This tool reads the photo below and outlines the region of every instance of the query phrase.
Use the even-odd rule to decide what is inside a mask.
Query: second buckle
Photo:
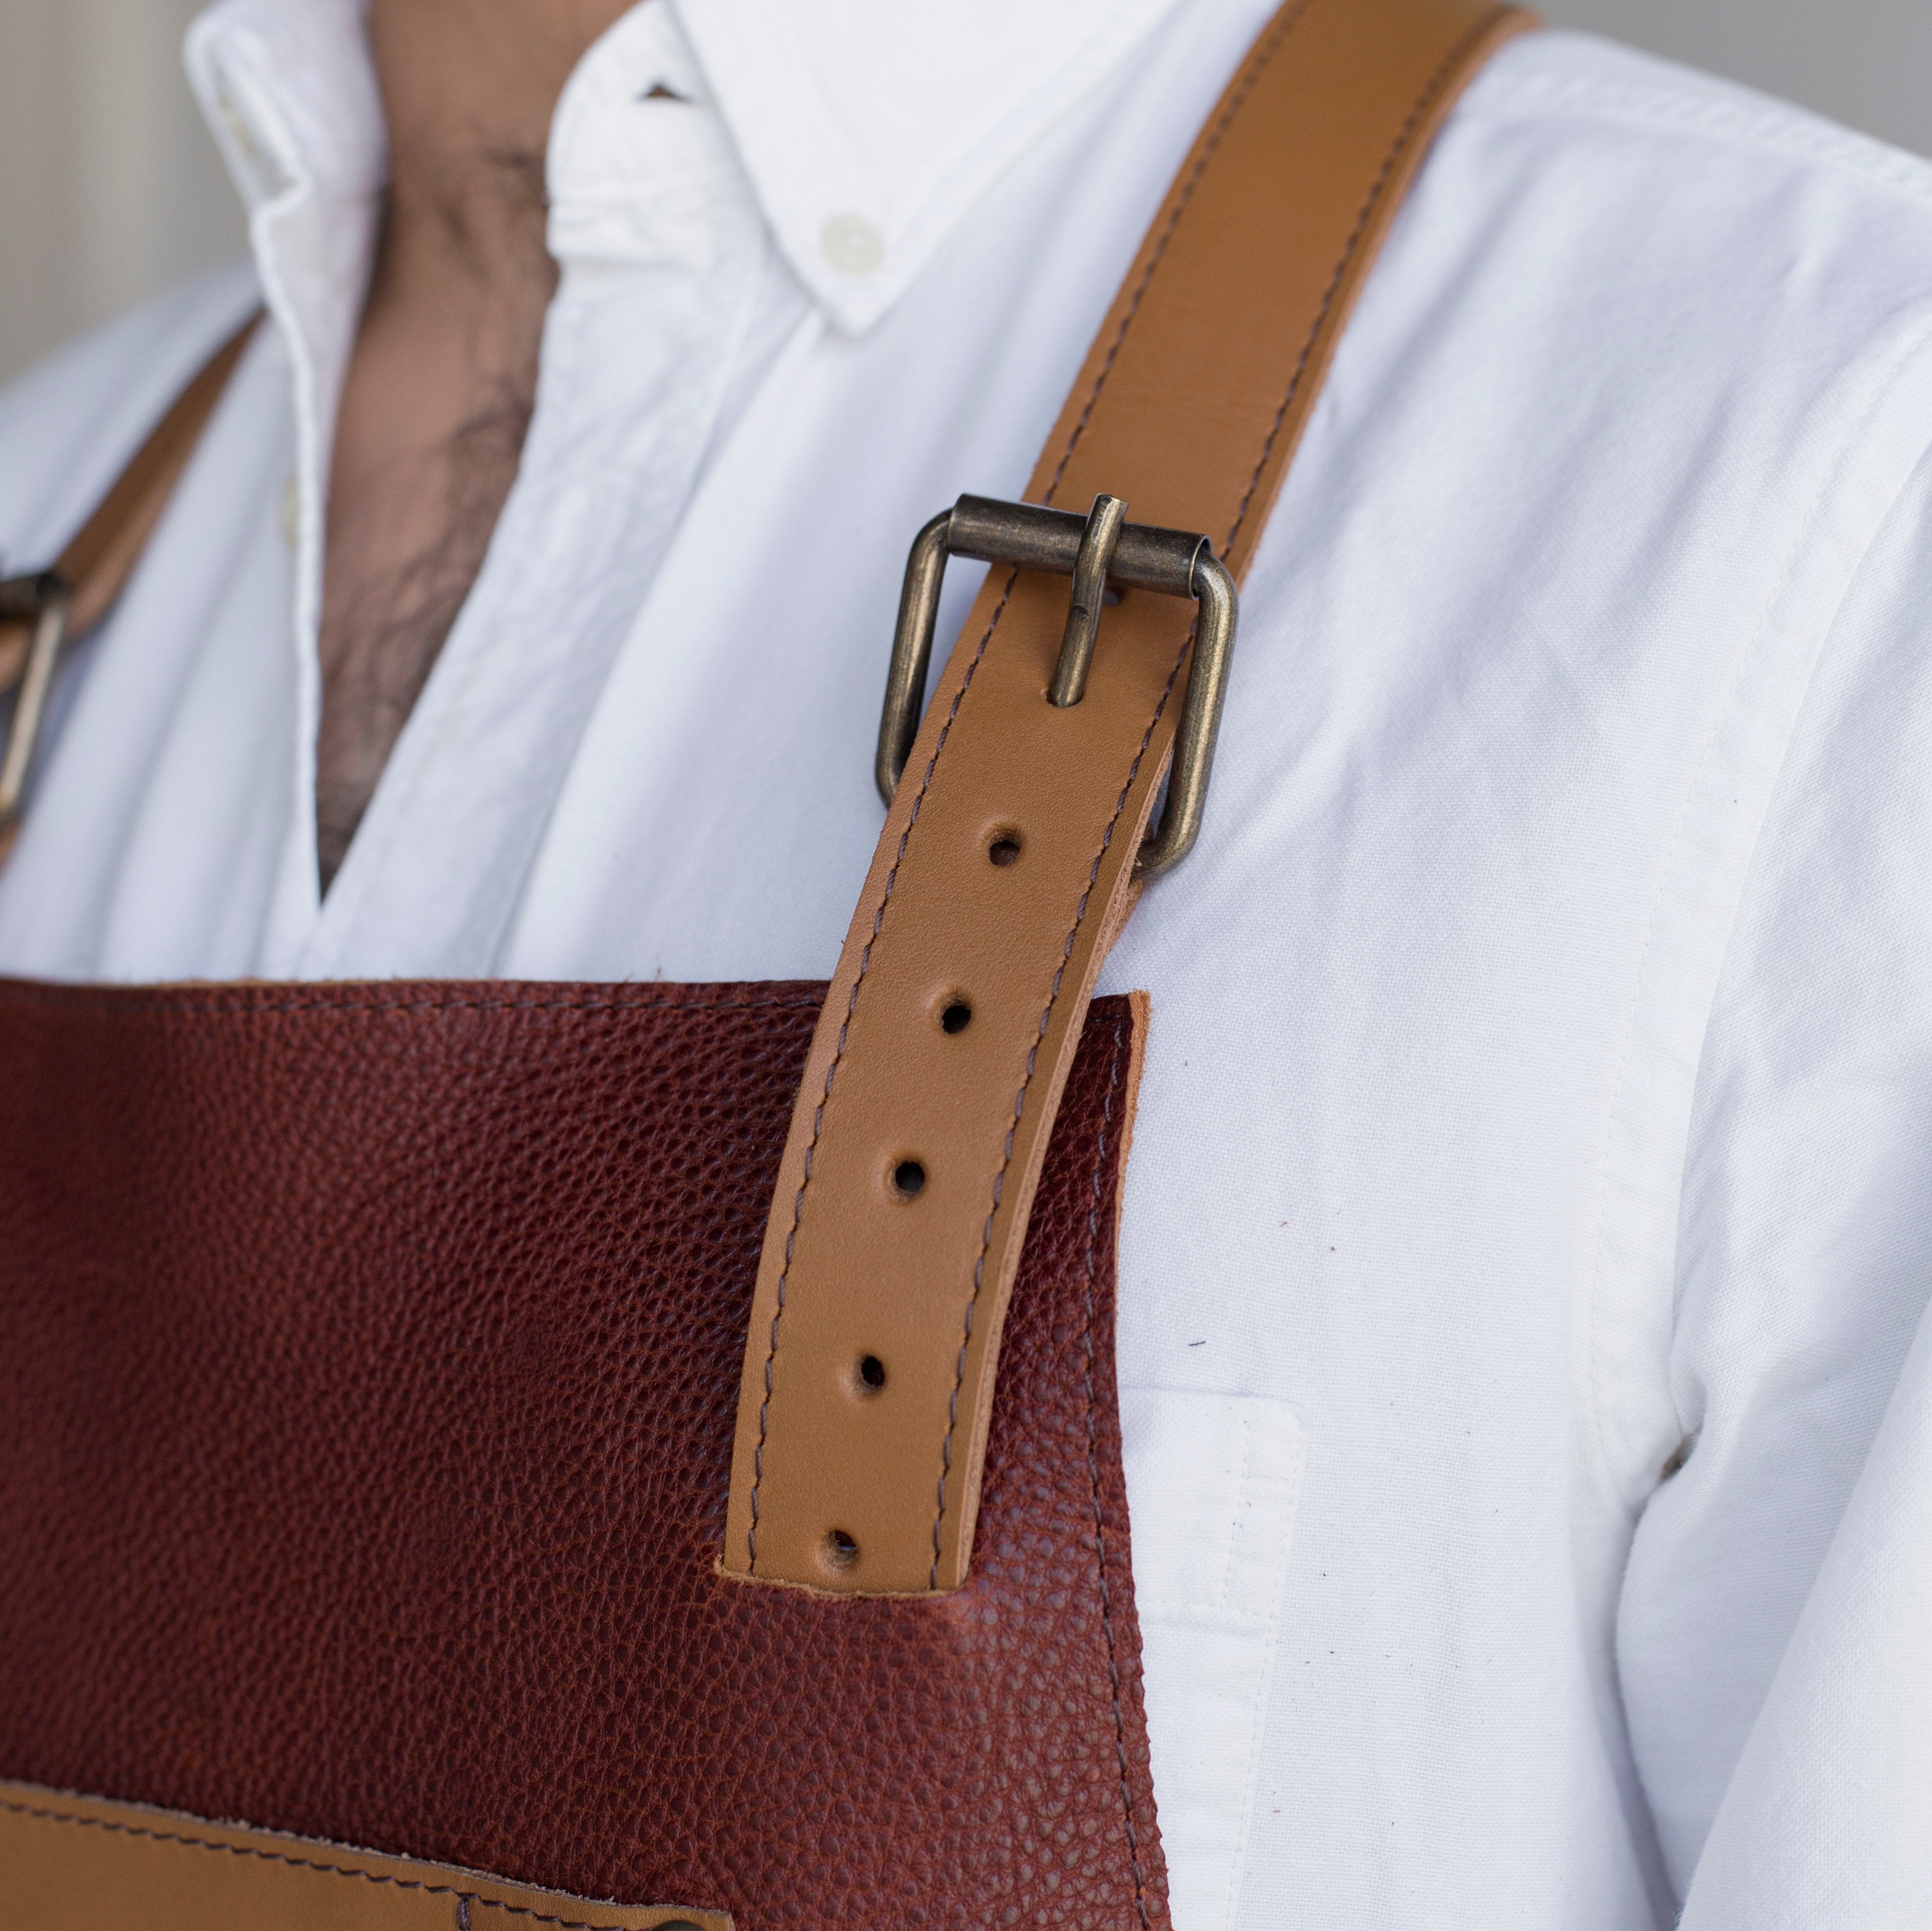
[[[29,632],[17,673],[17,694],[0,762],[0,850],[10,844],[21,811],[58,660],[67,640],[74,589],[58,572],[49,571],[0,582],[0,625],[22,625]]]

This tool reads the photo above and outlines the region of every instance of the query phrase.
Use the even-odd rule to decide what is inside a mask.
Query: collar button
[[[826,220],[820,235],[821,248],[830,264],[841,273],[854,275],[870,274],[882,264],[885,252],[884,241],[877,227],[863,216],[849,213],[836,215]]]

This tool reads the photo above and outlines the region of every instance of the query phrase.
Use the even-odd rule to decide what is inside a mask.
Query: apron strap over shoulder
[[[881,778],[893,801],[814,1038],[778,1177],[748,1325],[722,1570],[728,1574],[845,1594],[922,1594],[956,1589],[968,1576],[1001,1330],[1054,1114],[1100,967],[1148,875],[1176,862],[1197,825],[1233,598],[1376,253],[1436,130],[1488,56],[1536,16],[1484,0],[1288,0],[1248,55],[1182,167],[1088,355],[1028,490],[1030,504],[1093,515],[1072,558],[1074,616],[1053,564],[995,565],[909,748],[882,748]],[[18,691],[0,764],[0,863],[11,847],[58,658],[110,610],[134,571],[256,325],[253,317],[196,376],[52,569],[0,583],[0,696]],[[1212,675],[1190,675],[1197,611],[1174,589],[1200,597],[1204,630],[1222,632]],[[1198,533],[1196,565],[1168,583],[1175,533]],[[1000,523],[1000,507],[962,499],[952,525]],[[1160,832],[1148,831],[1172,761],[1175,779]],[[909,724],[923,665],[896,693]],[[1096,591],[1111,575],[1120,601],[1100,616]]]
[[[0,582],[0,697],[18,690],[0,759],[0,865],[14,844],[55,669],[63,652],[80,641],[110,611],[131,577],[260,318],[257,313],[223,344],[172,405],[93,513],[50,569]]]
[[[1092,631],[1106,546],[1198,532],[1235,580],[1244,572],[1372,264],[1431,141],[1458,95],[1492,53],[1535,16],[1481,0],[1288,0],[1244,61],[1178,176],[1088,355],[1028,490],[1029,503],[1094,514],[1074,569],[1074,619],[1061,577],[1016,563],[992,568],[904,762],[883,746],[880,777],[893,802],[818,1027],[779,1173],[748,1326],[722,1570],[743,1579],[851,1594],[922,1594],[956,1590],[968,1577],[1002,1328],[1052,1126],[1102,963],[1138,897],[1136,870],[1184,708],[1196,610],[1188,602],[1129,585]],[[909,609],[943,559],[930,525],[908,583]],[[916,708],[915,678],[895,663],[898,702]]]

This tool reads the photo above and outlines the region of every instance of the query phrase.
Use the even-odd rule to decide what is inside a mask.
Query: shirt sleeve
[[[1759,845],[1709,1020],[1686,1158],[1670,1373],[1684,1441],[1637,1524],[1619,1608],[1618,1667],[1632,1747],[1687,1931],[1821,1931],[1932,1924],[1932,455],[1928,455],[1879,531],[1823,649]]]

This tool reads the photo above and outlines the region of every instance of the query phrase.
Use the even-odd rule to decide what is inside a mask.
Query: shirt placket
[[[715,112],[698,99],[651,97],[665,75],[684,82],[673,25],[645,8],[601,42],[574,77],[557,114],[550,154],[551,245],[562,273],[544,332],[536,406],[520,468],[483,566],[378,787],[346,863],[289,969],[302,976],[488,972],[574,748],[692,489],[756,284],[764,243],[755,208]]]

